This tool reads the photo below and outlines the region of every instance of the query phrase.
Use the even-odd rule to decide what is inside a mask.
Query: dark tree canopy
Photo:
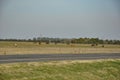
[[[43,42],[47,44],[52,43],[56,43],[54,44],[60,43],[64,43],[68,44],[72,43],[81,44],[90,44],[98,46],[96,45],[101,44],[120,44],[120,40],[107,40],[109,39],[104,40],[97,38],[74,38],[70,39],[62,38],[55,38],[41,37],[35,37],[32,39],[0,39],[0,41],[19,41],[17,42],[21,41],[28,42],[32,42],[40,44]]]

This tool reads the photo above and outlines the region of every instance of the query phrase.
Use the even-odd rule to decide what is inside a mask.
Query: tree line
[[[97,38],[79,38],[77,39],[72,39],[72,43],[77,43],[90,44],[120,44],[120,40],[107,40],[109,39],[104,40]]]
[[[42,37],[35,37],[32,39],[0,39],[0,41],[12,41],[25,42],[32,42],[41,44],[43,42],[47,44],[52,43],[56,43],[54,44],[60,43],[64,43],[68,44],[72,43],[79,44],[97,44],[95,45],[100,44],[120,44],[120,40],[107,40],[109,39],[104,40],[97,38],[70,38],[72,39],[64,38],[56,38]]]

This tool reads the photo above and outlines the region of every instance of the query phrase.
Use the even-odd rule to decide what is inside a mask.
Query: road
[[[120,53],[109,53],[105,54],[107,53],[103,54],[105,53],[97,54],[93,53],[95,54],[31,54],[17,55],[0,55],[0,63],[8,63],[23,62],[29,62],[44,61],[51,61],[66,60],[87,60],[102,59],[120,59]]]

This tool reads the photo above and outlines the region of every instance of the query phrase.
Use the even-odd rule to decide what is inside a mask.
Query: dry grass
[[[73,44],[69,45],[63,44],[57,44],[57,45],[50,43],[52,44],[46,44],[42,43],[41,45],[36,44],[31,42],[0,42],[0,55],[7,54],[44,54],[42,53],[46,54],[50,54],[53,53],[51,54],[56,53],[54,54],[60,53],[64,53],[62,54],[67,53],[120,53],[120,45],[105,45],[104,49],[103,47],[102,49],[101,45],[99,45],[96,47],[91,47],[91,45],[89,44]],[[16,48],[14,44],[16,43],[17,45],[17,46]]]

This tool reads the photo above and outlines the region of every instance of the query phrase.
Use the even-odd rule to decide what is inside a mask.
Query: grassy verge
[[[5,64],[0,64],[0,80],[119,80],[120,78],[120,60],[99,60],[97,61],[65,61],[47,62],[35,62],[23,63]]]

